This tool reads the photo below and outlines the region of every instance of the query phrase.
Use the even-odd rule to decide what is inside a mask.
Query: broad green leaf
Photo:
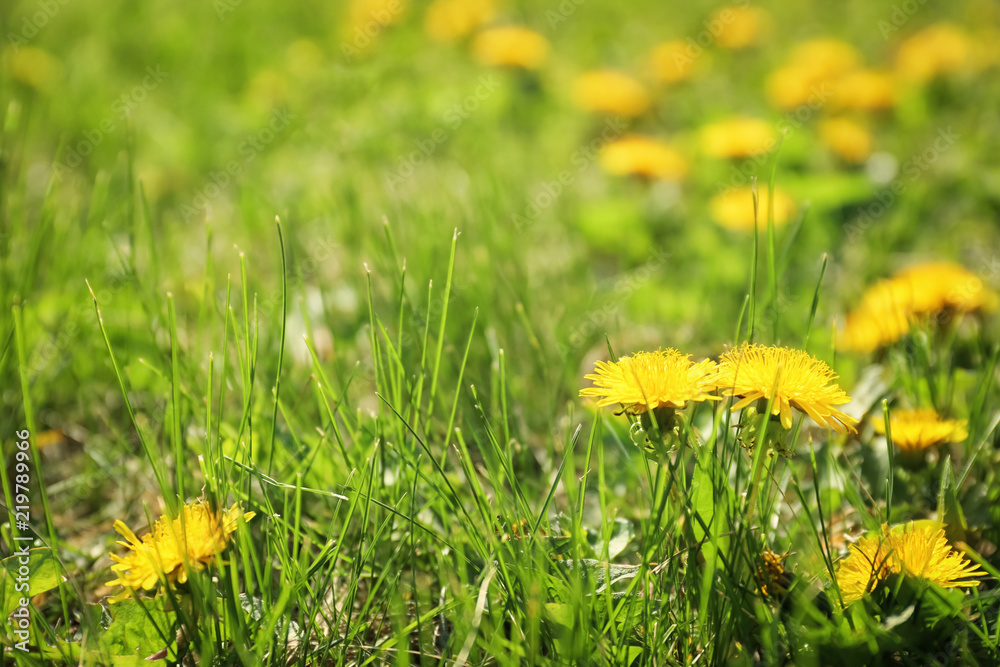
[[[176,636],[176,612],[165,611],[166,598],[162,596],[157,598],[126,599],[107,608],[111,618],[110,624],[102,634],[100,640],[101,649],[112,656],[122,656],[148,658],[165,647],[174,645]]]
[[[30,598],[57,587],[60,583],[61,567],[48,547],[29,549],[27,556],[16,554],[0,561],[2,565],[0,592],[0,613],[5,620],[19,605],[21,598]],[[27,590],[17,590],[25,584],[29,585]],[[26,568],[26,578],[21,571],[22,567]]]

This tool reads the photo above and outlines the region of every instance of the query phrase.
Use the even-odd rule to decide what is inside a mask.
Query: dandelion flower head
[[[804,351],[782,347],[745,343],[721,356],[716,372],[711,379],[722,394],[740,398],[731,410],[740,409],[758,401],[771,401],[771,415],[778,415],[785,430],[792,428],[792,407],[805,413],[819,425],[831,428],[839,433],[854,431],[857,421],[835,407],[851,400],[834,381],[838,377],[827,364]]]
[[[674,349],[665,349],[652,352],[639,352],[631,356],[620,357],[617,362],[597,361],[595,372],[584,377],[594,382],[594,386],[582,389],[579,395],[599,398],[597,407],[621,404],[630,414],[640,414],[659,407],[682,408],[689,402],[694,402],[719,399],[709,393],[713,387],[708,378],[716,364],[710,360],[693,363],[688,355],[684,355]]]

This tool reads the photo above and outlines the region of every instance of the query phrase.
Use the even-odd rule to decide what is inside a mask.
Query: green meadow
[[[341,0],[333,3],[14,0],[0,5],[0,440],[4,465],[0,542],[0,642],[3,665],[1000,665],[1000,453],[996,428],[1000,420],[1000,5],[988,0],[637,2],[601,0]]]

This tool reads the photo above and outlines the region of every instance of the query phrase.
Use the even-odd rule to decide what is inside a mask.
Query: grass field
[[[1000,6],[993,2],[615,2],[604,0],[360,0],[298,3],[17,0],[0,5],[0,380],[4,507],[0,577],[3,665],[1000,665],[1000,483],[998,359],[1000,355]]]

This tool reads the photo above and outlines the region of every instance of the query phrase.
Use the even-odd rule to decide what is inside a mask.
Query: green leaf
[[[624,551],[635,536],[633,525],[629,520],[622,518],[616,518],[608,542],[608,559],[614,559]],[[588,543],[595,555],[601,555],[602,551],[601,539],[603,533],[587,528],[586,535]]]
[[[163,596],[156,598],[127,599],[110,606],[107,610],[111,617],[110,624],[100,637],[100,646],[103,651],[114,656],[138,657],[144,659],[175,643],[175,634],[176,612],[164,610],[167,599]]]
[[[18,607],[21,599],[35,596],[57,587],[60,583],[61,567],[48,547],[29,549],[27,555],[17,554],[1,561],[0,578],[3,582],[0,586],[0,613],[5,620]],[[21,567],[26,568],[26,577],[21,572]],[[25,582],[29,588],[23,590]]]

